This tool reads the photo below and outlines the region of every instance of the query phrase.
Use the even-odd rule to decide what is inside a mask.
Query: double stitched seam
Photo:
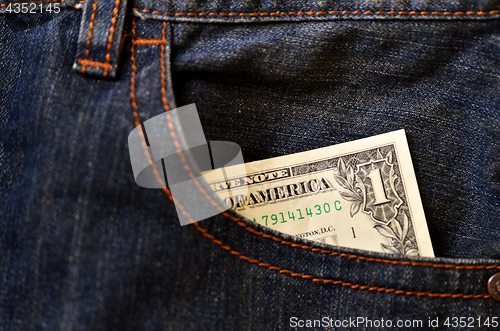
[[[326,15],[350,14],[351,15],[440,15],[451,16],[455,15],[457,16],[472,15],[483,16],[494,15],[500,13],[500,10],[482,11],[455,11],[457,12],[449,11],[359,11],[361,10],[350,11],[346,10],[342,11],[337,10],[333,11],[301,11],[279,12],[263,12],[259,13],[255,12],[249,13],[223,12],[218,13],[214,12],[202,12],[198,13],[192,12],[169,12],[153,11],[146,9],[133,8],[133,10],[157,15],[178,16],[188,16],[192,17],[197,16],[250,16],[254,17],[265,16],[277,16]]]
[[[455,294],[449,293],[437,293],[413,291],[399,290],[392,288],[381,287],[356,284],[340,280],[336,280],[317,278],[312,275],[306,275],[301,273],[297,273],[271,265],[267,263],[263,263],[258,260],[248,258],[240,253],[231,249],[229,246],[225,245],[219,240],[215,239],[215,237],[208,233],[205,229],[201,228],[198,224],[194,223],[196,229],[202,233],[202,235],[209,239],[223,249],[243,260],[249,263],[273,270],[278,271],[283,274],[288,274],[293,277],[311,280],[317,283],[340,285],[345,287],[349,287],[353,289],[357,289],[378,292],[392,293],[412,296],[427,297],[452,298],[471,299],[488,299],[492,297],[489,295],[477,294],[465,294],[459,293]]]
[[[152,43],[148,43],[136,42],[137,40],[144,41],[148,39],[135,39],[135,19],[132,20],[132,41],[131,56],[132,68],[130,94],[132,107],[134,111],[133,114],[135,121],[135,127],[141,125],[138,113],[138,107],[135,92],[135,83],[136,85],[135,77],[137,70],[135,55],[135,45],[152,45]],[[148,160],[153,169],[153,172],[159,184],[163,187],[163,191],[167,194],[168,198],[178,206],[181,211],[188,219],[192,220],[188,212],[184,208],[171,194],[170,190],[166,188],[165,182],[161,178],[155,164],[151,158],[148,149],[143,132],[139,129],[139,135],[141,139],[141,144],[144,150],[144,154]],[[168,103],[163,103],[167,115],[170,116],[168,113],[169,108]],[[162,62],[162,72],[165,72],[164,60]],[[162,92],[164,88],[164,81],[162,84]],[[166,26],[166,22],[164,22],[164,31]],[[166,39],[161,40],[166,44]],[[165,35],[163,31],[163,38]]]
[[[363,285],[337,280],[317,278],[312,275],[307,275],[300,273],[295,273],[291,271],[252,259],[232,249],[209,233],[195,222],[184,208],[172,195],[169,189],[165,187],[165,183],[161,178],[153,161],[148,151],[143,132],[139,129],[139,134],[141,138],[141,143],[149,163],[153,167],[153,171],[158,181],[161,185],[168,198],[176,204],[181,211],[201,234],[223,249],[236,256],[240,259],[259,266],[285,274],[292,276],[310,280],[317,283],[332,284],[358,289],[379,292],[418,296],[446,298],[456,298],[469,299],[490,298],[490,295],[439,293],[399,290],[391,288]],[[135,55],[135,45],[150,45],[161,44],[161,89],[162,101],[173,139],[179,155],[184,164],[185,169],[189,172],[191,178],[196,179],[185,159],[176,136],[169,112],[170,108],[166,96],[165,78],[166,74],[164,53],[165,49],[166,39],[165,34],[166,22],[164,22],[161,40],[153,39],[135,39],[135,21],[133,19],[131,60],[132,64],[131,84],[130,91],[131,103],[136,126],[140,126],[140,121],[135,93],[135,77],[137,70]],[[203,194],[207,194],[197,183],[197,186]],[[301,247],[295,245],[291,247]],[[322,249],[317,251],[324,252]],[[478,267],[476,266],[467,266],[470,267]]]
[[[113,16],[111,20],[111,25],[109,31],[108,42],[107,47],[106,62],[103,62],[88,60],[90,52],[90,45],[93,33],[94,23],[98,0],[94,0],[93,5],[93,9],[89,26],[89,30],[88,39],[86,46],[85,59],[79,59],[78,63],[83,64],[82,73],[85,73],[86,66],[91,66],[100,67],[104,69],[104,77],[106,77],[108,70],[110,70],[114,67],[110,64],[111,50],[115,29],[116,17],[118,13],[119,9],[120,0],[116,0],[115,5],[113,12]]]
[[[343,253],[320,249],[305,245],[296,244],[271,235],[265,234],[262,232],[254,230],[240,220],[227,213],[223,213],[223,215],[237,222],[237,224],[253,234],[260,236],[267,239],[271,239],[282,244],[297,248],[299,248],[333,256],[345,257],[364,261],[385,263],[389,264],[398,265],[422,266],[427,267],[462,270],[461,269],[469,270],[494,269],[500,269],[500,266],[496,265],[463,265],[441,264],[426,262],[398,261],[376,258],[365,257],[353,254]]]

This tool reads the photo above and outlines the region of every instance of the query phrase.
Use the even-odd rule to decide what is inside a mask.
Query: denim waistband
[[[83,9],[76,57],[73,67],[78,72],[95,76],[112,78],[116,76],[120,53],[120,47],[123,36],[123,30],[127,8],[132,10],[133,14],[143,19],[152,19],[179,22],[222,23],[240,23],[283,22],[322,20],[372,20],[376,19],[403,20],[480,20],[500,18],[500,0],[463,0],[451,1],[443,0],[437,1],[425,0],[408,2],[401,0],[373,1],[365,0],[320,1],[302,0],[290,2],[243,0],[228,2],[218,0],[208,1],[193,0],[187,1],[178,0],[166,1],[142,0],[121,0],[109,1],[87,0],[48,0],[50,1],[27,2],[25,3],[47,5],[51,3],[60,3],[61,7],[75,7]],[[8,0],[0,0],[0,14],[5,13],[9,3],[15,3]]]
[[[399,20],[480,20],[500,18],[500,0],[483,0],[433,1],[427,0],[407,2],[402,0],[374,1],[365,0],[317,1],[304,0],[287,2],[271,1],[240,0],[228,3],[220,0],[206,1],[193,0],[187,1],[176,0],[170,1],[137,0],[129,1],[134,15],[144,19],[152,19],[179,22],[228,23],[288,22],[299,21],[324,20],[382,19]],[[104,77],[115,77],[118,64],[120,45],[128,0],[107,1],[87,0],[83,2],[83,14],[81,23],[77,54],[73,68],[81,73]]]
[[[335,19],[467,19],[479,19],[498,18],[500,14],[500,2],[495,0],[475,1],[462,0],[454,1],[443,0],[437,1],[426,0],[409,2],[400,0],[374,1],[365,0],[321,1],[300,0],[296,1],[259,1],[245,0],[226,2],[218,0],[210,1],[201,1],[197,0],[185,1],[180,0],[168,1],[136,0],[133,5],[136,14],[144,17],[175,21],[208,22],[255,22],[278,21],[326,20]]]
[[[241,0],[228,2],[217,0],[208,1],[198,0],[170,0],[166,1],[144,0],[128,1],[131,8],[141,15],[155,15],[164,19],[179,21],[193,20],[202,21],[225,21],[229,22],[238,20],[253,21],[302,20],[349,19],[477,19],[498,18],[500,14],[500,0],[458,0],[454,1],[440,0],[416,0],[411,2],[400,0],[388,0],[382,1],[360,0],[323,1],[301,0],[286,2],[279,1]],[[51,3],[59,3],[61,7],[83,7],[90,20],[100,20],[99,15],[108,15],[109,27],[114,24],[115,28],[119,28],[121,18],[127,5],[127,0],[104,1],[84,0],[48,0],[42,1],[0,0],[0,14],[7,13],[6,9],[9,4],[28,4],[47,5]]]

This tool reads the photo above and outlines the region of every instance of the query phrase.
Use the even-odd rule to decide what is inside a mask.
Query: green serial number
[[[294,211],[288,211],[282,212],[277,213],[269,215],[263,215],[261,218],[266,226],[273,225],[280,223],[286,223],[289,221],[301,220],[305,219],[304,215],[309,216],[309,219],[315,215],[320,215],[324,213],[326,214],[330,213],[332,209],[329,203],[324,203],[322,206],[318,204],[311,208],[304,207],[305,213],[303,214],[301,208],[297,209]],[[340,201],[336,200],[333,204],[333,209],[339,212],[342,208]],[[284,218],[285,212],[287,213],[288,217]],[[256,217],[252,221],[257,222]],[[268,225],[268,222],[272,222],[272,223]]]

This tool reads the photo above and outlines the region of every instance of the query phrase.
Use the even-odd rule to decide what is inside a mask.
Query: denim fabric
[[[500,114],[500,1],[372,1],[220,2],[127,1],[128,11],[120,9],[120,2],[99,2],[95,17],[113,17],[124,22],[123,29],[113,35],[110,57],[117,75],[89,70],[79,74],[72,67],[88,37],[92,1],[64,3],[60,13],[7,15],[5,2],[0,2],[0,77],[3,83],[0,93],[0,329],[8,330],[291,330],[290,319],[346,319],[360,317],[389,320],[420,319],[425,327],[438,316],[441,327],[446,317],[495,317],[500,310],[500,304],[487,294],[487,278],[500,271]],[[405,128],[436,258],[404,258],[320,244],[278,233],[228,212],[190,226],[181,227],[167,191],[140,188],[134,181],[127,148],[127,134],[138,124],[167,110],[196,102],[207,140],[233,141],[240,145],[246,162],[308,150]],[[96,47],[96,61],[106,61],[110,22],[102,20],[89,44]],[[183,129],[173,117],[180,145],[186,145]],[[196,174],[198,168],[188,153],[185,160]],[[209,192],[206,182],[199,185]]]

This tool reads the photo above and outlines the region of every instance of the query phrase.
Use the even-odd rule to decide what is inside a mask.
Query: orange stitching
[[[420,266],[438,268],[462,270],[461,269],[471,270],[494,269],[500,269],[500,266],[496,265],[462,265],[440,264],[425,262],[398,261],[376,258],[365,257],[353,254],[335,252],[328,250],[324,250],[305,245],[296,244],[271,235],[265,234],[262,232],[254,230],[244,223],[239,219],[235,219],[233,216],[226,213],[222,213],[226,216],[229,215],[237,224],[254,234],[267,239],[271,239],[280,243],[294,247],[321,253],[322,254],[328,254],[332,256],[337,256],[356,259],[371,262],[386,263],[396,265],[401,265]]]
[[[176,152],[179,156],[184,165],[185,169],[193,180],[195,184],[199,190],[211,204],[219,210],[219,211],[224,212],[224,210],[214,201],[212,199],[201,186],[196,177],[193,173],[183,154],[182,150],[177,138],[174,125],[173,125],[169,111],[170,109],[166,97],[165,84],[164,80],[165,80],[164,50],[164,45],[162,45],[162,52],[161,57],[162,61],[161,68],[162,66],[161,77],[161,84],[162,100],[166,113],[166,117],[168,121],[168,125],[170,129],[170,134],[174,141],[174,144],[177,150]],[[162,37],[166,42],[165,34],[165,30],[166,22],[164,22],[164,27],[162,33]],[[189,217],[188,217],[191,223],[196,222]]]
[[[86,47],[85,60],[87,60],[89,56],[90,48],[90,44],[93,32],[94,22],[96,9],[97,7],[97,0],[94,0],[93,5],[93,11],[91,17],[91,21],[89,25],[89,30],[88,39]],[[86,65],[84,65],[82,69],[82,73],[85,74],[86,69]]]
[[[135,119],[135,123],[134,123],[136,127],[140,125],[140,120],[138,114],[138,107],[136,102],[135,91],[135,77],[137,69],[137,67],[135,63],[135,45],[132,41],[131,54],[132,67],[131,80],[130,94],[131,100],[131,104],[134,111],[133,114]],[[135,36],[135,19],[132,19],[132,38],[136,37]]]
[[[479,299],[481,298],[488,299],[492,297],[489,295],[477,294],[464,294],[460,293],[456,294],[448,293],[437,293],[413,291],[399,290],[391,288],[363,285],[337,280],[318,278],[312,275],[305,275],[301,273],[295,273],[291,271],[265,263],[260,262],[259,260],[251,259],[232,249],[228,246],[223,244],[220,240],[215,239],[215,237],[202,228],[196,223],[194,223],[195,228],[202,233],[202,235],[209,239],[223,249],[243,260],[253,264],[273,270],[279,271],[280,273],[287,274],[291,276],[311,280],[317,283],[340,285],[345,287],[349,287],[353,289],[367,290],[372,291],[408,295],[412,295],[420,297],[424,296],[428,297],[451,298],[474,299]]]
[[[304,14],[311,15],[343,14],[366,15],[421,15],[455,15],[459,16],[468,15],[478,15],[482,16],[493,15],[500,13],[500,10],[493,10],[485,12],[479,11],[469,11],[465,12],[459,11],[455,12],[445,11],[435,11],[431,12],[427,11],[378,11],[374,12],[370,11],[333,11],[325,12],[327,11],[289,12],[275,12],[253,13],[237,13],[233,12],[227,13],[223,12],[219,13],[212,12],[208,13],[203,12],[197,13],[190,12],[188,13],[179,13],[167,12],[153,11],[145,9],[134,8],[133,10],[157,15],[180,16],[269,16],[304,15]]]
[[[166,23],[165,21],[162,32],[161,65],[162,70],[161,77],[161,86],[162,100],[171,132],[171,135],[174,140],[174,144],[176,147],[177,151],[176,151],[184,165],[185,169],[189,174],[200,191],[211,203],[215,207],[222,212],[225,212],[221,207],[217,205],[200,185],[188,164],[184,156],[176,135],[169,111],[168,101],[166,98],[165,77],[164,53],[166,41],[165,33]],[[135,99],[135,89],[135,73],[136,69],[135,62],[135,56],[132,60],[133,66],[133,71],[130,83],[134,85],[131,88],[131,93],[134,110],[134,114],[136,121],[136,126],[140,123],[137,111],[137,105]],[[183,214],[187,216],[191,223],[195,222],[179,203],[175,201],[168,188],[162,189],[165,191],[171,200],[177,203],[183,212]],[[151,161],[150,163],[153,167],[153,172],[157,175],[155,164]],[[133,20],[133,35],[135,38],[135,20]],[[134,56],[134,48],[132,48],[132,56]],[[157,179],[161,179],[158,173]],[[148,159],[150,159],[149,152],[148,154]],[[163,183],[162,186],[166,186]]]
[[[490,298],[490,295],[486,295],[438,293],[398,290],[390,288],[362,285],[336,280],[316,278],[314,276],[297,273],[277,267],[267,263],[263,263],[255,259],[251,259],[232,249],[210,234],[196,223],[194,221],[179,202],[172,196],[170,190],[165,187],[162,189],[166,193],[170,200],[177,204],[180,208],[183,214],[187,216],[190,221],[195,227],[204,236],[225,250],[241,259],[259,266],[268,268],[270,270],[274,270],[284,274],[288,274],[293,277],[299,277],[305,279],[309,279],[314,282],[328,284],[334,284],[356,289],[408,295],[447,298],[460,298],[467,299]],[[140,121],[138,111],[135,94],[135,76],[137,69],[135,62],[135,44],[132,42],[131,59],[132,63],[131,86],[131,90],[130,94],[136,126],[140,125]],[[170,109],[166,98],[165,81],[164,50],[161,55],[161,59],[162,99],[169,123],[172,124],[169,114]],[[143,148],[146,156],[148,157],[148,162],[154,167],[154,173],[158,181],[164,187],[164,183],[156,169],[156,167],[149,154],[142,131],[139,131]],[[162,33],[162,40],[166,41],[165,32],[166,23],[165,21]],[[134,18],[132,32],[135,37],[135,20]],[[178,144],[175,133],[173,137]],[[292,245],[293,248],[301,245]],[[164,49],[164,44],[161,49]],[[182,155],[182,150],[179,151]],[[183,162],[185,160],[182,156]],[[317,250],[322,252],[324,250]],[[190,167],[185,163],[188,168]]]
[[[201,186],[196,177],[193,173],[183,154],[181,147],[179,143],[175,132],[175,128],[172,122],[169,112],[167,112],[166,115],[167,118],[171,136],[174,140],[174,144],[177,150],[176,153],[180,156],[181,160],[184,165],[184,168],[188,173],[199,190],[211,204],[225,215],[231,216],[224,211],[207,193]]]
[[[440,264],[425,262],[399,261],[366,257],[352,254],[336,252],[314,248],[310,246],[295,244],[274,236],[262,233],[251,228],[244,223],[240,219],[233,216],[222,210],[223,215],[229,218],[245,229],[253,234],[267,239],[271,239],[278,242],[295,248],[299,248],[322,254],[328,254],[332,256],[337,256],[356,259],[364,261],[384,263],[398,265],[420,266],[438,268],[464,270],[500,269],[499,265],[462,265]],[[200,186],[187,163],[184,157],[176,136],[170,116],[168,112],[169,108],[166,98],[164,75],[165,75],[164,60],[162,60],[162,101],[166,110],[172,137],[177,148],[177,152],[184,164],[186,169],[194,180],[199,189],[212,204],[220,210],[221,209],[206,193]],[[135,66],[134,47],[132,47],[132,63],[133,71],[131,79],[131,92],[132,104],[134,111],[135,122],[136,126],[140,124],[139,118],[137,112],[137,106],[135,98],[135,74],[137,67]],[[168,189],[163,189],[172,201],[175,201]],[[133,36],[135,36],[135,19],[133,22]],[[162,38],[166,41],[164,33],[166,32],[163,29]],[[190,215],[182,209],[184,215]],[[188,216],[188,218],[192,223],[194,221]],[[167,23],[164,22],[164,29]],[[151,162],[153,167],[156,166]]]
[[[165,51],[166,37],[165,33],[166,25],[166,21],[164,21],[163,26],[162,35],[162,39],[163,43],[161,45],[161,89],[162,101],[164,108],[164,109],[167,113],[170,109],[167,98],[166,97],[166,91],[165,80],[166,74],[165,61],[165,57],[164,53]]]
[[[131,41],[137,45],[153,45],[162,44],[162,45],[166,44],[166,40],[158,39],[150,39],[136,38]]]
[[[144,150],[144,154],[148,159],[149,164],[153,167],[153,172],[159,184],[163,187],[163,191],[167,194],[168,198],[176,204],[181,210],[184,215],[192,222],[193,222],[191,217],[184,208],[171,194],[170,190],[165,187],[165,183],[161,178],[158,172],[155,164],[152,160],[148,150],[142,130],[139,130],[139,134],[141,139],[141,144]],[[135,76],[137,71],[137,67],[135,63],[135,45],[136,44],[132,43],[131,54],[132,67],[131,82],[130,92],[131,102],[132,107],[134,110],[133,114],[135,119],[135,125],[138,126],[140,125],[140,119],[138,113],[138,108],[136,100],[135,91]],[[132,21],[132,37],[135,38],[135,18]]]
[[[462,265],[440,264],[425,262],[398,261],[385,259],[365,257],[353,254],[335,252],[328,250],[324,250],[305,245],[295,244],[272,235],[264,234],[263,232],[257,231],[251,228],[239,219],[224,211],[221,213],[226,217],[236,222],[240,226],[251,233],[267,239],[271,239],[282,244],[291,246],[291,247],[304,249],[313,252],[318,252],[322,254],[328,254],[332,256],[337,256],[356,259],[364,261],[390,264],[397,265],[401,265],[420,266],[438,268],[462,270],[463,269],[467,270],[500,269],[500,266],[496,265]],[[222,208],[216,206],[219,210]]]
[[[25,3],[26,4],[38,4],[52,2],[60,3],[64,3],[66,1],[64,0],[47,0],[43,1],[33,1]],[[21,2],[12,2],[10,3],[4,4],[0,4],[0,7],[4,7],[10,5],[18,3],[21,4]]]
[[[110,61],[111,44],[112,44],[114,32],[115,30],[116,16],[118,13],[119,6],[120,2],[120,0],[116,0],[115,3],[115,7],[113,11],[113,16],[111,20],[111,28],[110,26],[108,41],[106,59],[106,63],[109,63]],[[107,75],[107,69],[105,69],[104,76],[105,78]]]
[[[112,68],[112,65],[108,63],[106,63],[95,61],[84,59],[79,59],[78,62],[84,66],[84,69],[87,66],[92,66],[104,68],[106,70],[108,70]]]

